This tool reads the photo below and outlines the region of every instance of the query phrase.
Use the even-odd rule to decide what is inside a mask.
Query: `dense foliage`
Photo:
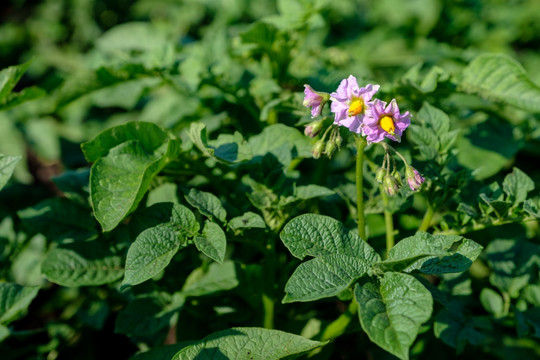
[[[540,185],[540,20],[539,1],[361,0],[183,0],[11,0],[0,4],[0,352],[2,359],[276,359],[300,357],[318,359],[510,359],[540,358]],[[410,112],[410,124],[401,137],[368,144],[346,126],[335,126],[330,106],[312,113],[304,100],[304,83],[323,93],[331,93],[352,74],[360,85],[379,84],[377,98],[387,103],[396,98],[402,112]],[[377,174],[381,166],[393,169],[391,179],[380,184]]]

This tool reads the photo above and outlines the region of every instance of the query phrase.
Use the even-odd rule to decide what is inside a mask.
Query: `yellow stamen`
[[[348,116],[355,116],[361,113],[362,113],[363,109],[364,102],[362,98],[356,98],[354,99],[353,99],[350,105],[348,112]]]
[[[382,129],[388,133],[388,134],[393,135],[395,134],[395,125],[393,121],[392,117],[388,116],[383,116],[380,120],[380,125]]]

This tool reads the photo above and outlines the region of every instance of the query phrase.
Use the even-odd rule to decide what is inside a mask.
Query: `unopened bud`
[[[326,143],[324,154],[331,158],[337,149],[336,145],[334,141],[331,140]]]
[[[383,183],[383,180],[386,174],[386,169],[382,167],[381,167],[377,169],[375,177],[376,181],[381,184]]]
[[[422,185],[425,180],[415,168],[411,166],[407,166],[406,171],[406,179],[408,184],[410,188],[414,191],[420,190],[420,189]]]
[[[343,141],[343,138],[338,134],[340,133],[338,133],[335,139],[335,142],[338,148],[342,148],[341,147]]]
[[[402,180],[402,176],[401,176],[400,172],[394,169],[391,174],[396,180],[397,184],[401,187],[403,185]]]
[[[396,195],[399,188],[395,178],[394,177],[390,175],[386,175],[384,178],[383,183],[384,190],[388,193],[387,194],[391,196]]]
[[[323,140],[319,140],[313,145],[312,150],[312,154],[315,159],[316,159],[320,158],[321,154],[322,154],[325,148],[325,143]]]
[[[322,129],[323,123],[322,121],[313,121],[307,125],[304,131],[304,134],[309,137],[313,138],[319,134]]]
[[[306,84],[304,92],[305,96],[304,98],[303,105],[307,107],[311,107],[311,114],[313,118],[320,115],[324,106],[328,102],[330,98],[330,94],[324,92],[320,92],[316,91],[310,86]]]

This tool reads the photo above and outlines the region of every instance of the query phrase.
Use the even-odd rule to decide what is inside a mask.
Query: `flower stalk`
[[[336,338],[344,333],[347,327],[353,318],[356,318],[356,314],[358,310],[358,305],[354,299],[350,303],[346,311],[344,312],[335,320],[326,327],[320,337],[320,341],[324,341]]]
[[[357,213],[358,233],[361,238],[367,241],[365,230],[365,217],[364,210],[363,187],[363,173],[364,151],[365,147],[367,144],[366,140],[360,135],[356,135],[356,146],[357,150],[356,165],[356,186],[357,208]]]

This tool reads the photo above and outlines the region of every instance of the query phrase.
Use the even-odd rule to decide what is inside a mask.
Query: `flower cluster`
[[[359,87],[357,80],[352,74],[346,79],[342,80],[336,91],[329,95],[325,93],[315,91],[309,85],[305,85],[305,96],[304,105],[311,108],[312,117],[319,116],[329,97],[331,101],[331,110],[334,114],[334,124],[348,128],[352,132],[360,134],[365,137],[368,143],[379,143],[386,137],[394,141],[400,142],[403,133],[410,123],[410,114],[407,110],[402,115],[394,98],[389,104],[373,97],[378,91],[381,86],[368,84],[364,87]]]
[[[374,97],[381,86],[368,84],[361,88],[355,77],[350,75],[347,79],[343,79],[335,92],[327,93],[316,91],[309,85],[305,85],[304,106],[311,108],[311,114],[313,118],[320,116],[324,107],[331,100],[331,111],[334,115],[334,126],[329,127],[315,144],[313,148],[313,156],[318,159],[323,153],[330,157],[341,144],[342,139],[339,134],[339,126],[345,127],[354,133],[359,134],[365,138],[368,144],[375,143],[380,143],[386,138],[400,143],[403,133],[410,124],[411,115],[408,111],[401,113],[395,98],[388,103]],[[377,171],[376,178],[389,195],[395,195],[402,185],[401,176],[392,157],[392,152],[397,154],[404,161],[407,184],[414,191],[419,190],[425,180],[416,169],[409,165],[403,156],[389,145],[382,143],[385,150],[385,155],[382,167]],[[315,120],[305,127],[305,136],[316,137],[323,130],[323,120]],[[327,135],[331,129],[330,138],[326,140]]]

